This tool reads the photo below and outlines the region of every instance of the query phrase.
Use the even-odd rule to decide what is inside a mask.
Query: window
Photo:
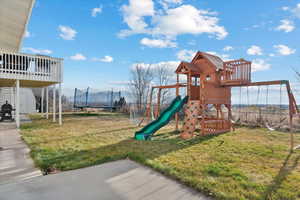
[[[206,78],[207,81],[211,80],[211,79],[210,75],[207,75]]]
[[[199,86],[200,84],[200,78],[196,77],[192,77],[192,85],[195,86]]]

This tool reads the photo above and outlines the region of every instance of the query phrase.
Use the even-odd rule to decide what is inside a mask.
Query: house
[[[20,53],[21,46],[35,1],[33,0],[0,0],[1,7],[0,8],[0,72],[0,107],[6,100],[15,107],[15,118],[17,127],[20,127],[20,113],[30,113],[35,112],[36,102],[31,88],[43,88],[43,91],[46,91],[45,95],[47,99],[50,85],[54,91],[56,91],[56,85],[59,84],[59,96],[58,101],[59,119],[59,123],[62,124],[61,107],[61,85],[63,81],[63,60],[59,58],[54,58],[46,56]],[[56,100],[55,96],[56,92],[53,93],[53,121],[56,121]],[[45,116],[48,116],[48,105],[47,107]],[[47,105],[50,104],[47,100]]]

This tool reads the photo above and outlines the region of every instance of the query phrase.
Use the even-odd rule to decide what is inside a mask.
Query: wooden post
[[[220,105],[220,111],[221,119],[224,120],[224,114],[222,110],[222,105]]]
[[[232,115],[231,104],[226,104],[225,106],[227,107],[228,111],[228,119],[230,123],[230,126],[234,132],[235,129],[234,126],[232,124]]]
[[[189,97],[190,99],[191,97],[191,73],[188,74],[187,87],[187,94]]]
[[[150,92],[149,101],[147,106],[146,117],[147,117],[150,122],[151,120],[151,108],[152,104],[153,92],[154,88],[152,86]]]
[[[179,74],[177,74],[177,80],[176,84],[177,82],[176,93],[176,97],[179,96],[179,85],[178,87],[179,81]],[[175,115],[176,125],[176,131],[178,131],[179,117],[178,111]]]
[[[157,98],[157,105],[156,114],[156,118],[158,118],[160,113],[160,104],[161,92],[161,88],[159,88]]]
[[[17,78],[16,83],[16,124],[17,128],[20,128],[20,82]]]
[[[206,108],[205,109],[206,105],[202,104],[201,107],[202,111],[201,126],[201,135],[204,136],[206,132],[205,131],[205,116],[204,112]]]

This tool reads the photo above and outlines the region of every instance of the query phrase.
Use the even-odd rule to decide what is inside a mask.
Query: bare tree
[[[158,85],[162,85],[162,86],[170,84],[170,83],[172,80],[172,79],[174,72],[170,70],[169,66],[165,64],[166,65],[161,65],[155,68],[154,73],[155,79],[155,83]],[[166,104],[170,97],[170,90],[168,89],[163,89],[161,92],[161,104]]]
[[[147,96],[149,92],[151,86],[150,86],[153,79],[153,72],[150,65],[146,66],[141,64],[137,64],[132,68],[131,72],[130,89],[130,90],[134,100],[137,105],[139,110],[140,110],[146,105],[147,101]]]

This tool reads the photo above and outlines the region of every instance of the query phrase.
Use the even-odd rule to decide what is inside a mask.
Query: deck
[[[247,61],[243,59],[239,59],[241,60],[236,60],[224,62],[222,78],[221,83],[222,86],[233,86],[246,85],[250,83],[251,81],[251,62]]]
[[[54,84],[63,82],[63,59],[46,56],[38,55],[33,55],[21,53],[0,52],[0,87],[10,87],[15,85],[15,81],[18,80],[20,81],[20,87],[28,87],[32,88],[37,87],[45,87]]]

